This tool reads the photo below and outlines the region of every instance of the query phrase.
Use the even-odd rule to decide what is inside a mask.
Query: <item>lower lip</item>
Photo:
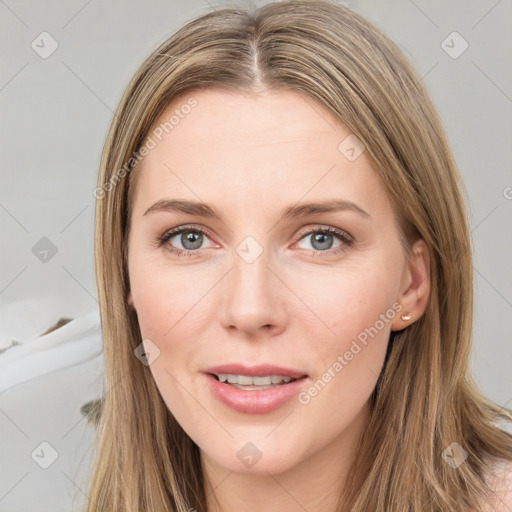
[[[249,414],[259,414],[268,413],[278,409],[299,393],[307,377],[303,377],[292,382],[276,386],[272,388],[261,390],[242,390],[221,382],[209,374],[205,374],[208,380],[209,388],[214,396],[224,404],[239,412]]]

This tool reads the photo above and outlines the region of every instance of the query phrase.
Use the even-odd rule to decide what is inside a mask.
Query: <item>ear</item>
[[[426,244],[422,239],[418,239],[412,246],[406,268],[404,270],[400,291],[396,301],[402,305],[402,309],[396,316],[392,324],[392,330],[401,330],[420,318],[426,310],[429,300],[431,287],[430,276],[430,255]],[[403,320],[401,315],[410,316],[410,320]]]
[[[132,292],[130,290],[128,298],[128,302],[132,307],[134,310],[135,308],[133,300]]]

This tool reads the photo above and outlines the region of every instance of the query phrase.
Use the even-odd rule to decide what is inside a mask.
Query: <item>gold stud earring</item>
[[[404,315],[401,315],[401,319],[406,322],[410,320],[412,316],[411,313],[408,313]]]

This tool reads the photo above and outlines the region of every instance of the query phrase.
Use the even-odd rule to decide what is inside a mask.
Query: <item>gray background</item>
[[[0,0],[2,60],[0,90],[2,150],[0,154],[0,222],[4,240],[0,270],[0,305],[24,298],[53,293],[64,299],[62,315],[75,318],[97,308],[93,260],[94,191],[102,146],[115,108],[126,85],[144,58],[188,19],[223,3],[194,0],[137,2],[133,0],[46,1]],[[500,405],[512,404],[512,373],[509,368],[512,354],[512,171],[512,0],[451,1],[441,0],[358,0],[346,3],[378,24],[400,47],[417,67],[437,104],[468,191],[475,261],[474,374],[484,393]],[[2,499],[8,493],[12,503],[26,494],[25,483],[10,489],[19,478],[13,475],[0,489],[0,510],[11,510]],[[59,43],[56,51],[44,60],[31,46],[45,30]],[[45,236],[57,247],[57,253],[45,263],[36,258],[31,249]],[[466,40],[468,47],[461,55],[454,58]]]

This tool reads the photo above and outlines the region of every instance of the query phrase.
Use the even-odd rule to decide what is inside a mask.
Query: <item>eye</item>
[[[160,247],[165,246],[166,250],[180,257],[192,257],[198,255],[206,237],[209,238],[207,233],[204,229],[191,226],[181,226],[165,233],[157,239],[156,247]],[[313,255],[317,256],[323,253],[336,254],[345,250],[354,244],[354,239],[346,232],[337,228],[331,227],[320,228],[311,229],[301,234],[299,241],[300,243],[310,237],[311,243],[313,247]],[[338,240],[339,245],[333,249],[333,239]]]
[[[350,235],[344,231],[333,227],[328,227],[324,228],[319,228],[310,230],[302,234],[299,242],[309,239],[311,242],[315,256],[321,253],[325,253],[336,254],[347,249],[349,247],[353,245],[354,241]],[[333,239],[336,239],[341,243],[331,251],[334,242]]]
[[[159,247],[165,245],[168,251],[179,256],[190,257],[198,253],[204,241],[204,238],[207,237],[207,233],[202,229],[189,226],[183,226],[167,232],[157,239],[157,245]],[[176,246],[176,244],[181,245],[181,248]],[[176,241],[172,242],[174,238]]]

